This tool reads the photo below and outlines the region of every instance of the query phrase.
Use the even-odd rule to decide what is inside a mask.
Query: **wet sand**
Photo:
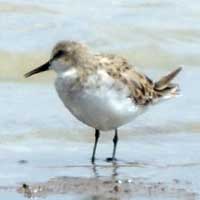
[[[200,186],[198,182],[200,174],[199,172],[200,162],[196,161],[200,159],[195,156],[196,160],[190,155],[189,160],[183,158],[189,156],[186,149],[190,149],[191,153],[195,154],[194,141],[190,138],[197,139],[194,135],[188,137],[181,134],[179,137],[173,135],[165,136],[154,136],[154,141],[158,145],[146,144],[138,141],[132,144],[136,147],[139,142],[140,147],[140,151],[150,148],[154,150],[151,155],[147,153],[151,151],[145,151],[146,157],[136,158],[138,155],[137,151],[123,159],[119,160],[115,163],[106,163],[101,155],[94,166],[86,161],[88,155],[85,151],[84,145],[80,145],[79,151],[75,151],[73,156],[70,157],[71,153],[65,149],[62,153],[48,150],[49,158],[45,155],[44,150],[38,150],[33,152],[23,153],[24,160],[18,158],[10,163],[7,161],[1,165],[1,179],[0,194],[2,198],[7,199],[11,198],[14,199],[32,198],[47,199],[106,199],[171,199],[179,199],[194,200],[199,199],[199,190]],[[173,145],[171,149],[161,148],[166,142],[158,142],[161,138],[166,141],[173,140],[173,143],[177,145],[180,150],[182,143],[178,142],[182,138],[188,139],[189,144],[185,150],[173,151]],[[124,138],[119,148],[119,157],[127,155],[131,145],[124,152]],[[103,144],[104,150],[110,146],[107,144]],[[48,166],[46,160],[50,161]],[[131,163],[131,159],[136,161]],[[161,151],[156,154],[159,149]],[[6,165],[6,169],[2,166]],[[80,156],[83,157],[81,161]]]
[[[154,183],[149,182],[146,180],[137,178],[131,179],[117,179],[115,180],[114,176],[112,179],[99,177],[97,178],[84,178],[62,177],[52,178],[46,182],[33,184],[32,185],[24,184],[16,190],[20,193],[26,197],[30,198],[37,197],[47,198],[49,196],[72,194],[79,196],[83,195],[89,197],[89,199],[133,199],[140,198],[147,199],[151,198],[158,199],[160,198],[165,199],[171,198],[180,199],[192,200],[196,198],[196,194],[188,189],[191,183],[183,183],[175,178],[171,183],[164,183],[160,182]]]

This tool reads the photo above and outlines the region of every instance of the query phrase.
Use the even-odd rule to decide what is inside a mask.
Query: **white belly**
[[[140,107],[134,105],[133,101],[129,98],[127,98],[127,89],[121,90],[117,90],[114,88],[108,88],[107,86],[103,87],[96,88],[88,88],[84,90],[73,90],[69,83],[66,84],[65,80],[58,78],[55,85],[58,93],[64,104],[70,111],[74,116],[84,123],[94,128],[101,130],[111,130],[119,127],[131,121],[143,111],[144,109]]]

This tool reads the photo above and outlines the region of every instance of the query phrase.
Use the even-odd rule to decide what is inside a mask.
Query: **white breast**
[[[143,109],[135,105],[131,99],[127,97],[129,93],[128,88],[114,80],[101,70],[97,74],[93,75],[88,78],[87,82],[84,83],[85,89],[77,89],[72,86],[75,84],[77,74],[74,72],[65,72],[62,76],[58,77],[55,84],[58,93],[64,104],[71,112],[75,116],[81,121],[86,124],[92,127],[102,130],[111,130],[123,125],[131,121],[138,115],[143,111]]]

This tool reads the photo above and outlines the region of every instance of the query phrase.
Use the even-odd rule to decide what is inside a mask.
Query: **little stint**
[[[55,86],[59,96],[65,105],[74,116],[82,122],[95,129],[95,141],[91,160],[94,164],[97,144],[101,131],[115,130],[113,141],[114,145],[112,157],[107,159],[107,161],[114,161],[118,139],[118,128],[132,121],[149,107],[158,103],[165,99],[168,99],[176,96],[179,92],[179,85],[170,82],[181,71],[181,67],[176,69],[167,75],[163,77],[158,81],[153,81],[145,75],[139,72],[124,58],[116,55],[106,54],[95,54],[90,51],[88,47],[80,43],[72,41],[61,41],[54,46],[50,59],[45,64],[25,74],[25,77],[29,77],[35,74],[52,69],[58,74],[55,82]]]

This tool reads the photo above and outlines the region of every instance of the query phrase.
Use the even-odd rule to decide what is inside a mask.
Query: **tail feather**
[[[167,85],[168,87],[172,79],[174,79],[177,75],[182,69],[182,67],[180,67],[178,68],[167,75],[163,77],[158,81],[155,83],[155,89],[160,90],[161,90],[167,87]]]
[[[155,82],[154,87],[154,91],[156,91],[158,97],[161,97],[170,98],[177,95],[178,94],[180,90],[179,91],[179,86],[180,85],[176,84],[170,82],[178,75],[178,73],[183,69],[180,67],[176,69],[167,75],[161,78],[159,81]]]

